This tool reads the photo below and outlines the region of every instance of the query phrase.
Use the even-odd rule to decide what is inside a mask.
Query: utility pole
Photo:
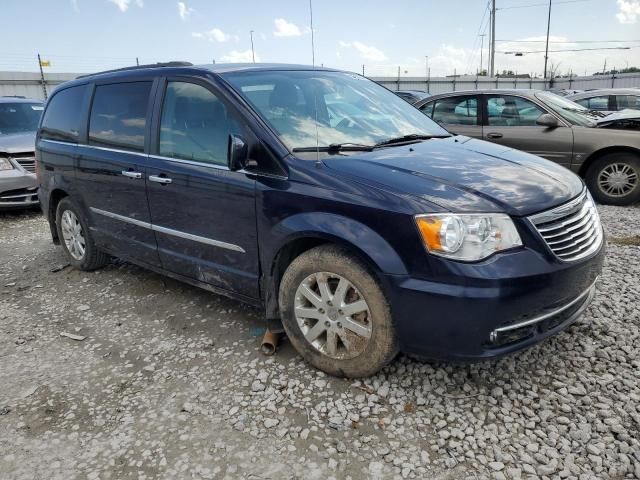
[[[309,0],[310,21],[311,33],[312,58],[312,65],[315,66],[315,53],[314,36],[313,17],[312,0]]]
[[[41,81],[43,92],[44,100],[46,100],[48,95],[47,96],[47,91],[45,81],[42,65],[41,57],[39,53],[37,55],[38,61],[41,77]]]
[[[136,65],[139,66],[140,64],[139,63],[139,59],[140,58],[136,57]]]
[[[254,48],[253,35],[254,31],[252,30],[250,30],[251,48],[252,54],[252,58],[254,64],[255,62],[255,55]]]
[[[551,9],[552,0],[549,0],[548,15],[547,33],[546,38],[545,58],[544,67],[544,77],[542,78],[546,79],[547,75],[548,52],[550,27]]]
[[[425,56],[425,73],[426,77],[427,87],[428,89],[429,77],[429,56]]]
[[[365,64],[362,64],[362,75],[364,78],[365,74]]]
[[[495,62],[495,33],[496,11],[496,4],[495,0],[492,0],[492,4],[491,27],[491,47],[490,76],[492,77],[494,76]]]
[[[483,64],[483,54],[484,38],[486,35],[487,34],[483,34],[479,35],[481,38],[481,42],[480,61],[480,73],[482,72]]]

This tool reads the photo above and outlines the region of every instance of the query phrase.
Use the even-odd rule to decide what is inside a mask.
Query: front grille
[[[564,261],[575,261],[590,255],[600,247],[603,239],[603,233],[598,213],[594,202],[586,190],[579,197],[559,207],[528,217],[531,222],[555,256]]]
[[[15,154],[11,155],[11,158],[19,163],[22,168],[29,172],[34,173],[36,172],[35,158],[34,154],[32,153],[19,154]]]

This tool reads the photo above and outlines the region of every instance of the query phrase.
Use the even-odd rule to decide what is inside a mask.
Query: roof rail
[[[26,97],[22,95],[2,95],[1,98],[15,98],[26,99]]]
[[[87,77],[101,74],[118,72],[142,69],[162,67],[184,67],[193,66],[192,62],[180,61],[172,61],[168,62],[161,62],[150,64],[139,65],[114,69],[92,73],[79,76],[75,78],[83,78]]]

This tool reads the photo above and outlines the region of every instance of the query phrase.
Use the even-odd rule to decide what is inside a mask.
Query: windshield
[[[276,132],[290,150],[320,147],[324,148],[337,144],[373,145],[392,139],[409,135],[430,136],[448,136],[447,132],[405,101],[381,86],[357,74],[311,70],[307,71],[271,71],[235,72],[224,74],[224,78],[244,97]]]
[[[43,111],[43,105],[40,103],[0,103],[0,135],[27,132],[36,132],[38,123]]]
[[[538,99],[546,104],[550,108],[567,120],[575,125],[588,126],[590,127],[595,126],[595,122],[591,119],[597,116],[592,115],[588,109],[579,104],[560,96],[550,92],[543,91],[541,92],[536,92],[535,95]]]

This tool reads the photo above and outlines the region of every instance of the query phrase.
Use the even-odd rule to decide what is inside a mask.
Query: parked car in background
[[[0,210],[30,207],[38,204],[36,175],[35,174],[35,135],[43,109],[42,101],[20,97],[0,97]]]
[[[394,91],[395,94],[411,104],[413,104],[430,96],[430,94],[424,91],[418,90],[400,90],[398,91]]]
[[[40,197],[54,236],[73,266],[87,271],[104,265],[108,253],[192,284],[263,307],[267,319],[281,319],[292,344],[308,362],[331,374],[351,377],[370,376],[394,357],[398,350],[434,358],[478,360],[520,350],[553,335],[571,324],[590,303],[604,257],[603,233],[597,210],[582,181],[575,174],[547,160],[473,139],[455,137],[388,90],[360,75],[322,68],[262,64],[193,66],[173,64],[100,73],[61,85],[49,100],[38,132],[36,153],[41,167]]]
[[[583,90],[568,89],[562,88],[552,88],[548,90],[548,91],[557,95],[564,97],[571,95],[576,94],[583,92]]]
[[[633,109],[640,110],[640,90],[633,88],[621,89],[623,88],[611,88],[607,89],[592,90],[567,96],[567,98],[577,103],[590,110],[605,111],[617,111],[627,109]]]
[[[528,90],[480,90],[435,95],[414,105],[429,117],[445,126],[450,131],[532,153],[556,162],[574,171],[584,178],[594,197],[601,203],[625,205],[640,201],[640,114],[619,112],[610,116],[595,112],[564,98],[549,92]]]

